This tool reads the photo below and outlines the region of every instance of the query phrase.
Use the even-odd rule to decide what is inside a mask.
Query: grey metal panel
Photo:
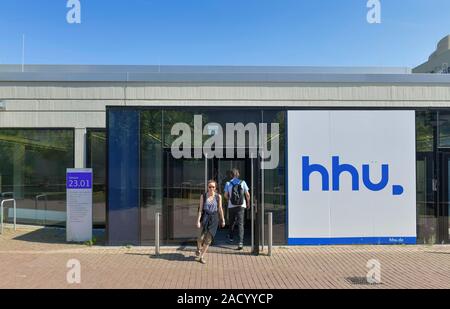
[[[263,82],[272,83],[353,83],[376,84],[450,84],[450,75],[432,74],[301,74],[269,73],[265,74],[259,73],[152,73],[132,73],[128,74],[118,73],[53,73],[0,73],[0,81],[9,82],[19,81],[22,82],[28,81],[33,82],[45,81],[50,82],[56,82],[60,81],[67,82],[150,82],[177,83],[177,82],[196,83],[259,83]]]
[[[103,82],[127,81],[127,74],[121,73],[79,73],[49,72],[5,72],[7,73],[0,72],[0,81],[9,82],[28,82],[26,81],[35,82],[39,82],[43,81],[48,82],[78,82],[87,81],[85,82],[94,81]]]
[[[245,66],[120,66],[76,65],[28,65],[23,73],[18,65],[0,65],[0,81],[7,82],[107,82],[126,82],[175,83],[179,82],[188,83],[339,83],[388,84],[450,84],[450,75],[440,74],[411,74],[409,68],[331,67],[273,67],[263,66],[259,67]]]
[[[230,73],[216,74],[212,73],[198,74],[184,74],[180,73],[174,74],[161,73],[159,74],[129,74],[129,82],[223,82],[234,83],[238,82],[251,83],[258,83],[262,82],[273,83],[354,83],[377,84],[446,84],[450,83],[450,75],[418,74],[337,74],[323,74],[271,73],[264,74],[260,73]]]

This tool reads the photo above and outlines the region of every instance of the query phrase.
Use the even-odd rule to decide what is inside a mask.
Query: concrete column
[[[75,164],[74,168],[85,168],[86,166],[86,128],[76,128],[75,131]]]

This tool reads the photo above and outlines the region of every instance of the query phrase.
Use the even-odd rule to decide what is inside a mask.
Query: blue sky
[[[0,0],[0,63],[21,63],[22,34],[26,34],[26,50],[25,63],[30,64],[163,64],[222,65],[300,65],[323,66],[404,66],[413,67],[425,61],[441,38],[450,33],[450,0],[382,0],[382,23],[377,26],[366,22],[367,0],[81,0],[82,10],[82,22],[79,26],[66,23],[67,0]]]

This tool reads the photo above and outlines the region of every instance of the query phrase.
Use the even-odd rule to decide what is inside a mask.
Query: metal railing
[[[14,192],[3,192],[0,194],[1,196],[1,198],[5,198],[5,196],[11,196],[11,198],[14,198]]]
[[[0,213],[1,219],[0,217],[1,230],[1,234],[3,234],[4,228],[4,204],[7,203],[13,203],[14,210],[13,215],[14,231],[16,231],[16,219],[17,215],[16,208],[16,200],[14,199],[4,199],[6,200],[2,200],[0,206]]]

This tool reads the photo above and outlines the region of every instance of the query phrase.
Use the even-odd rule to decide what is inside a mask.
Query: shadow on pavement
[[[207,253],[213,253],[229,255],[249,255],[251,254],[248,249],[241,250],[237,250],[236,247],[232,247],[221,245],[214,245],[209,247]],[[196,247],[194,246],[190,246],[182,245],[176,249],[177,251],[186,252],[190,252],[195,255]],[[160,247],[163,248],[165,247]]]
[[[382,285],[382,283],[369,283],[366,277],[349,277],[345,278],[347,282],[353,285],[360,285],[375,286]]]
[[[450,252],[433,251],[428,251],[425,253],[438,254],[450,255]]]
[[[57,244],[67,244],[66,239],[66,230],[57,228],[44,228],[40,229],[33,230],[12,238],[15,240],[38,243]],[[104,230],[94,229],[93,232],[93,238],[95,238],[95,245],[104,245],[105,241],[105,234]]]
[[[153,259],[162,259],[170,261],[195,261],[195,256],[186,256],[182,254],[178,253],[161,253],[163,254],[155,255],[154,255],[149,256]]]
[[[152,259],[161,259],[171,261],[195,261],[195,256],[186,256],[180,253],[162,253],[158,255],[156,255],[152,252],[150,253],[125,253],[125,255],[146,256],[147,256]]]

